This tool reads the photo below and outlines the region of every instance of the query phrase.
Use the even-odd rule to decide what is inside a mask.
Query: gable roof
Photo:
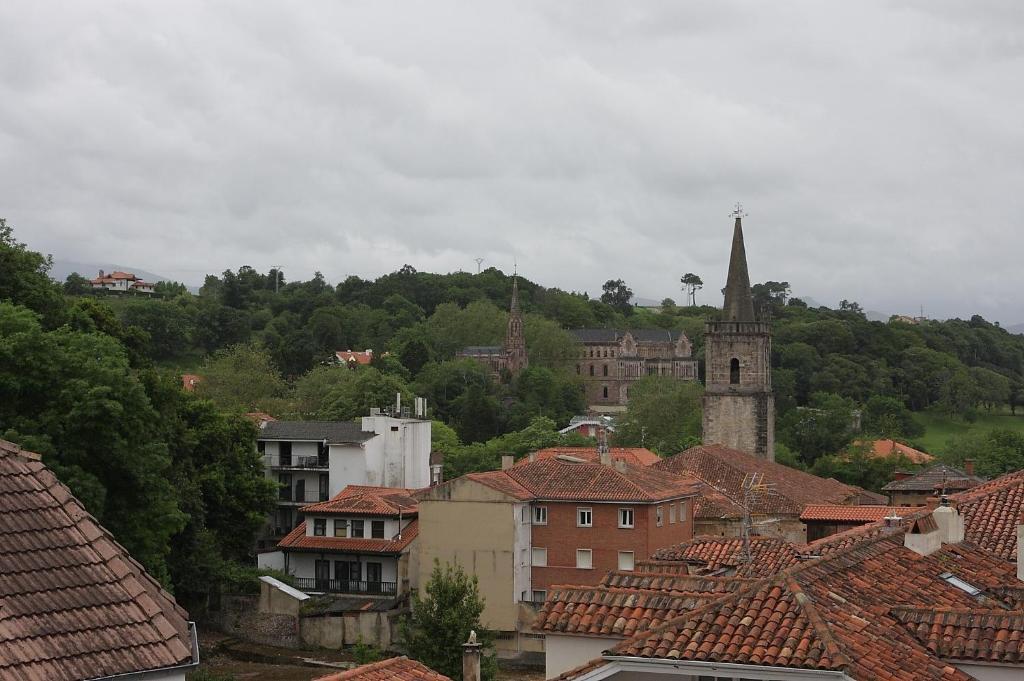
[[[647,503],[696,495],[696,484],[694,480],[649,467],[624,464],[612,465],[581,461],[572,461],[556,457],[514,466],[506,470],[467,474],[466,477],[523,500],[532,499],[555,501],[629,501]]]
[[[417,513],[418,501],[412,496],[414,490],[402,488],[394,488],[354,485],[348,485],[330,500],[305,506],[300,509],[305,515],[320,514],[341,514],[375,516],[384,516],[413,515]]]
[[[812,521],[828,521],[842,523],[864,522],[864,523],[877,521],[889,516],[900,515],[906,511],[906,507],[897,507],[870,505],[844,505],[816,504],[806,506],[800,516],[800,520],[805,522]]]
[[[948,485],[957,480],[970,480],[974,485],[984,482],[983,478],[970,475],[964,471],[944,463],[937,463],[914,475],[899,480],[895,480],[885,485],[882,490],[888,492],[897,491],[934,492],[942,486],[944,482]]]
[[[377,662],[360,666],[341,672],[318,677],[313,681],[452,681],[450,678],[435,671],[417,661],[402,656],[387,659]]]
[[[1024,507],[1024,470],[1005,475],[952,497],[956,501],[958,510],[964,517],[966,539],[1003,558],[1015,562],[1017,558],[1017,529]]]
[[[329,444],[359,444],[367,441],[376,436],[373,432],[362,431],[361,425],[351,421],[287,421],[275,420],[261,423],[257,440],[310,441],[325,441]]]
[[[113,538],[42,463],[39,456],[0,439],[0,575],[0,678],[57,681],[70,681],[194,664],[194,633],[184,611]]]
[[[538,450],[519,460],[515,465],[523,465],[534,461],[548,459],[560,456],[569,456],[579,458],[591,462],[599,462],[599,454],[596,447],[552,447]],[[646,448],[636,447],[610,447],[609,452],[613,461],[621,461],[634,466],[645,466],[653,464],[661,460],[660,456]]]
[[[971,612],[972,622],[955,621],[970,636],[975,629],[987,630],[994,641],[1018,640],[1019,617],[996,619],[990,615],[1001,606],[997,591],[1004,585],[1017,583],[1015,566],[969,544],[947,545],[927,557],[903,547],[905,524],[874,535],[818,559],[805,560],[785,570],[751,584],[665,624],[640,633],[617,646],[608,654],[669,659],[840,670],[855,679],[970,679],[968,675],[948,665],[902,625],[905,608]],[[975,596],[943,578],[950,573],[982,590]],[[568,679],[608,662],[602,659],[563,676]]]
[[[860,488],[842,483],[833,479],[825,479],[721,445],[714,444],[696,446],[654,464],[653,468],[698,478],[720,492],[736,504],[743,499],[743,480],[748,473],[763,473],[764,482],[773,486],[773,493],[762,497],[752,512],[758,514],[798,516],[806,505],[829,503],[835,504],[856,503],[867,493]],[[719,517],[720,505],[698,508],[697,511],[706,515],[696,517]]]
[[[277,548],[292,551],[304,551],[321,552],[325,551],[385,554],[401,554],[418,537],[418,519],[413,519],[395,537],[383,539],[323,536],[306,536],[307,520],[302,522],[277,543]]]
[[[870,441],[854,441],[854,447],[867,445],[866,453],[869,458],[881,458],[898,455],[905,456],[912,464],[928,464],[935,461],[935,457],[929,454],[892,439],[881,439]]]

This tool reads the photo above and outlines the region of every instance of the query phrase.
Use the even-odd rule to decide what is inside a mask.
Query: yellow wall
[[[514,587],[516,518],[513,499],[473,481],[460,478],[434,488],[419,502],[418,573],[417,587],[422,590],[428,581],[436,558],[442,563],[457,561],[468,573],[477,575],[481,595],[486,603],[481,622],[490,629],[515,632],[518,613],[518,606]]]

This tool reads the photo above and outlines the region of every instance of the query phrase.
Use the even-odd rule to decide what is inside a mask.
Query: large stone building
[[[697,362],[692,356],[692,344],[685,333],[658,329],[621,330],[609,329],[576,329],[571,331],[582,346],[579,357],[568,361],[571,370],[584,380],[587,404],[596,409],[613,409],[628,404],[630,386],[645,376],[652,375],[668,376],[682,380],[697,381]]]
[[[455,357],[472,359],[486,366],[496,380],[502,380],[508,377],[514,377],[527,368],[529,363],[526,348],[523,322],[518,293],[518,279],[514,276],[510,312],[503,346],[473,346],[465,347],[457,353]]]
[[[705,394],[703,400],[703,439],[706,444],[719,444],[774,461],[774,400],[771,383],[771,324],[755,317],[747,267],[741,222],[742,214],[737,207],[723,312],[720,320],[707,322],[705,326]]]

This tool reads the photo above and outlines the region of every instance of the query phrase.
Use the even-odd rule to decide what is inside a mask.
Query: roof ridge
[[[841,668],[846,671],[851,664],[851,660],[844,652],[835,639],[830,628],[818,611],[813,597],[806,593],[797,581],[787,574],[783,579],[787,589],[794,595],[794,599],[799,606],[801,610],[824,643],[833,661],[841,664]]]

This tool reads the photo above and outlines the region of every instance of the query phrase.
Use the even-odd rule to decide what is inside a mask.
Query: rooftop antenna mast
[[[764,482],[764,473],[755,472],[746,474],[742,483],[743,497],[743,512],[741,534],[743,544],[741,560],[745,563],[751,563],[752,555],[750,542],[753,531],[752,511],[759,507],[763,497],[773,493],[772,485]]]
[[[478,258],[474,258],[474,262],[476,262],[478,270],[477,273],[479,274],[481,271],[481,266],[485,259],[481,257],[476,257]]]

